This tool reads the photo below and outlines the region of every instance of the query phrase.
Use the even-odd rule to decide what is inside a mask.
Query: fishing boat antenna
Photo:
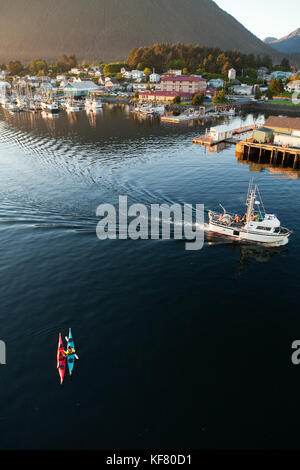
[[[223,209],[224,213],[225,216],[226,213],[226,209],[221,205],[223,204],[219,204],[222,209]]]
[[[258,187],[257,185],[257,190],[260,201],[261,207],[262,205],[263,213],[266,214],[265,208],[263,202],[260,192],[259,188]]]

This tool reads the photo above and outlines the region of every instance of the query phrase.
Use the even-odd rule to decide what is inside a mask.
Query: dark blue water
[[[52,120],[33,115],[9,115],[0,110],[0,337],[7,344],[7,365],[0,367],[0,449],[93,449],[160,448],[169,449],[254,448],[299,447],[299,406],[300,368],[291,364],[291,343],[300,337],[298,286],[299,279],[300,181],[296,172],[238,163],[233,145],[214,154],[192,144],[192,139],[205,132],[201,126],[161,125],[158,120],[136,120],[125,107],[107,107],[95,118],[89,118],[83,113],[68,118],[64,113]],[[241,248],[237,245],[206,242],[201,251],[186,251],[184,241],[148,240],[97,240],[95,208],[103,202],[117,204],[119,195],[128,195],[128,203],[204,203],[206,208],[217,209],[220,201],[229,210],[242,211],[250,176],[259,184],[266,208],[277,213],[283,225],[295,230],[289,245],[281,250]],[[71,325],[79,358],[71,380],[67,375],[61,388],[56,367],[56,350],[59,331],[65,336]]]

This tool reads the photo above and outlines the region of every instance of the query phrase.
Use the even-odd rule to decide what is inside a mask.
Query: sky
[[[214,0],[218,6],[233,16],[249,30],[254,34],[261,39],[268,37],[272,37],[281,38],[289,34],[300,27],[300,0],[252,0],[249,2],[238,0]]]

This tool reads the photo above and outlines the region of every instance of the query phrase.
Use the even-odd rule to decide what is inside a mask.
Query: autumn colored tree
[[[215,92],[214,96],[212,101],[214,105],[223,104],[223,103],[227,103],[228,101],[226,97],[226,93],[224,89],[222,89],[219,93]]]
[[[150,75],[151,75],[152,72],[151,72],[150,68],[146,67],[143,72],[144,72],[146,79],[147,80],[148,80]]]
[[[24,69],[24,68],[20,61],[11,61],[7,64],[6,68],[10,75],[19,75]]]
[[[32,74],[38,74],[39,72],[43,72],[43,76],[44,75],[48,73],[48,65],[46,61],[41,59],[33,59],[29,64],[28,68]]]
[[[272,91],[273,95],[276,94],[280,94],[284,92],[284,88],[283,83],[280,77],[276,79],[271,79],[269,85],[269,89]]]
[[[192,105],[197,106],[199,106],[203,105],[204,101],[204,96],[201,94],[195,94],[192,99]]]

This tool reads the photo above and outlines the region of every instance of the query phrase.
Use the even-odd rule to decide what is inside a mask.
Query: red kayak
[[[61,333],[59,333],[59,337],[57,353],[57,367],[60,377],[60,383],[62,384],[64,379],[66,364],[66,359],[64,351],[64,348],[62,340]]]

